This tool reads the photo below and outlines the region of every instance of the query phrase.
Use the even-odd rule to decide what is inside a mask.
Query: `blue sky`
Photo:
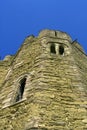
[[[73,40],[78,39],[78,41],[83,47],[86,53],[87,53],[87,0],[0,0],[0,55],[2,59],[3,57],[4,59],[5,55],[11,54],[15,54],[20,46],[23,42],[25,38],[26,37],[31,34],[34,34],[36,37],[41,29],[49,29],[60,30],[66,32],[71,36]]]

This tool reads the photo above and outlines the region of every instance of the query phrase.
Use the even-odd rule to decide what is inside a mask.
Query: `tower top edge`
[[[59,31],[60,30],[55,30],[43,29],[45,30],[41,30],[38,36],[39,37],[46,37],[46,36],[60,38],[61,39],[65,39],[71,42],[72,42],[72,38],[65,32]]]

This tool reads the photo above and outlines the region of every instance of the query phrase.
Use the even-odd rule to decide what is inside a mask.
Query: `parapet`
[[[68,40],[70,42],[72,42],[72,40],[70,36],[65,32],[58,31],[45,29],[46,30],[43,30],[40,32],[38,37],[46,37],[47,36],[56,38]]]
[[[80,51],[85,54],[85,52],[82,46],[76,41],[75,41],[71,43],[73,44],[71,45],[73,45]]]
[[[46,29],[41,31],[40,32],[38,36],[39,38],[46,37],[54,38],[57,39],[55,38],[59,39],[66,40],[70,43],[72,43],[70,44],[75,46],[73,47],[75,47],[80,51],[85,54],[84,49],[82,47],[76,40],[74,42],[72,39],[70,36],[71,35],[69,35],[65,32],[53,30]]]

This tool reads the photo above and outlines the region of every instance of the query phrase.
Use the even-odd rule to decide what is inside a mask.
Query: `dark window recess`
[[[16,98],[16,102],[20,100],[20,95],[18,94]]]
[[[30,128],[26,130],[40,130],[38,128],[34,127]]]
[[[41,128],[34,127],[30,128],[25,130],[49,130],[46,128]]]
[[[26,78],[23,78],[20,82],[20,84],[17,96],[16,97],[16,102],[22,99],[24,91],[24,90],[26,83]]]
[[[57,38],[57,32],[55,30],[55,35]]]
[[[55,45],[56,44],[52,44],[50,48],[50,52],[54,54],[56,54]]]
[[[64,47],[63,46],[59,46],[59,54],[62,55],[64,54]]]

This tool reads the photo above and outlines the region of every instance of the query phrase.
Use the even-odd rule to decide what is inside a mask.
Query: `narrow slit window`
[[[26,83],[26,78],[23,78],[20,82],[20,84],[17,96],[16,97],[16,102],[17,102],[23,98],[23,95]]]
[[[64,54],[64,47],[63,46],[59,46],[59,54],[62,55]]]
[[[57,32],[55,30],[55,35],[57,38]]]
[[[52,44],[50,48],[50,52],[54,54],[56,54],[55,45],[56,44]]]

